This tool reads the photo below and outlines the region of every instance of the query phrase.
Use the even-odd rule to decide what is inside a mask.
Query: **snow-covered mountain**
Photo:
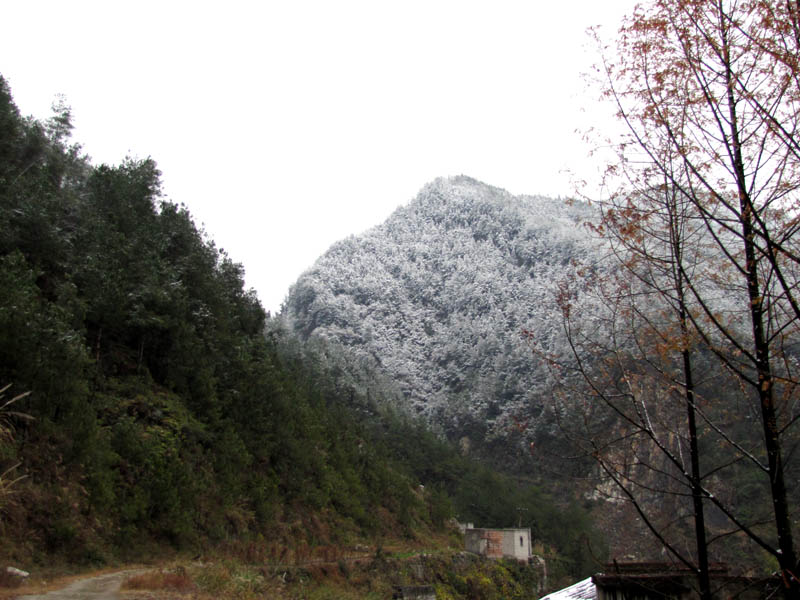
[[[425,186],[414,200],[367,233],[337,242],[292,287],[282,313],[294,331],[304,339],[319,338],[347,347],[351,356],[387,371],[398,385],[406,405],[467,447],[505,444],[510,438],[527,444],[526,438],[541,435],[553,422],[548,417],[548,370],[534,356],[522,336],[523,328],[534,332],[538,347],[557,352],[561,340],[561,314],[554,299],[560,283],[576,278],[575,260],[584,262],[596,252],[596,243],[583,223],[591,217],[590,206],[537,196],[516,196],[464,176],[439,179]]]
[[[379,395],[395,398],[462,446],[542,484],[554,495],[610,500],[597,506],[595,518],[619,552],[658,557],[662,549],[646,529],[640,515],[590,457],[588,440],[599,442],[604,462],[635,478],[638,504],[680,540],[693,510],[684,488],[676,492],[683,476],[672,461],[686,450],[685,407],[678,393],[682,372],[669,330],[675,326],[669,275],[658,270],[659,262],[624,263],[637,274],[619,269],[625,248],[611,248],[583,224],[596,220],[592,206],[543,197],[516,196],[463,176],[437,180],[424,187],[416,198],[373,229],[335,244],[293,285],[281,316],[303,340],[321,340],[321,362],[329,361],[357,401],[367,398],[374,380],[361,374],[385,374]],[[753,513],[751,507],[769,506],[768,491],[758,460],[746,471],[739,449],[759,447],[759,397],[742,389],[718,354],[731,348],[735,357],[738,347],[727,338],[749,333],[747,291],[722,267],[720,241],[730,256],[738,251],[737,237],[716,231],[712,240],[697,220],[686,227],[692,241],[683,249],[682,260],[691,267],[693,289],[706,303],[701,311],[694,296],[688,297],[688,308],[701,316],[706,308],[726,327],[725,335],[712,332],[691,349],[702,421],[703,467],[714,475],[703,479],[728,506],[757,521],[770,518]],[[577,363],[568,348],[558,298],[569,297],[572,338],[581,357],[581,368],[620,402],[612,409],[592,400],[592,389],[570,371]],[[722,511],[708,511],[707,527],[715,537],[730,526]],[[736,541],[714,551],[722,561],[748,555],[750,551]],[[670,249],[657,237],[646,240],[649,256],[669,255]],[[540,357],[544,354],[561,359],[560,386],[552,380],[552,370]],[[635,418],[642,418],[661,441],[653,446],[639,430]],[[795,362],[795,345],[788,345],[786,365]],[[521,332],[532,331],[536,354]],[[663,324],[665,336],[652,335]]]

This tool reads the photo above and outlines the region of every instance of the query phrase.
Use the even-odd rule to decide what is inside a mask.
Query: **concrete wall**
[[[503,536],[501,530],[479,529],[468,529],[465,533],[465,549],[470,552],[493,558],[502,558],[503,554]]]
[[[465,550],[492,558],[513,558],[526,561],[531,557],[531,540],[530,529],[488,529],[479,528],[475,529],[466,529],[465,534]]]
[[[531,540],[530,529],[508,529],[504,530],[503,543],[503,555],[505,556],[527,561],[532,556],[531,547]]]

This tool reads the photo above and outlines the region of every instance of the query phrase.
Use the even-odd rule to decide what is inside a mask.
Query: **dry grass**
[[[192,593],[197,591],[197,586],[189,576],[181,568],[176,572],[152,571],[131,577],[125,580],[122,585],[122,590],[129,590],[168,591],[180,593]]]
[[[23,583],[24,579],[20,577],[7,572],[4,568],[0,568],[0,588],[8,589],[11,588],[17,588]]]

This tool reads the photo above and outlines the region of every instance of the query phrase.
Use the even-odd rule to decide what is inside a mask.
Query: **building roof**
[[[590,577],[561,590],[548,594],[539,600],[596,600],[597,596],[595,584]]]

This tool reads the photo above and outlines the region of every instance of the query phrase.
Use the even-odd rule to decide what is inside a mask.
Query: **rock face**
[[[560,283],[576,278],[575,261],[591,257],[596,245],[584,224],[592,215],[588,205],[542,197],[516,196],[464,176],[436,180],[424,187],[413,201],[399,209],[382,224],[365,233],[336,243],[292,286],[282,314],[292,329],[304,339],[321,338],[346,348],[351,356],[384,369],[399,387],[403,403],[467,448],[488,447],[512,440],[527,447],[532,439],[544,435],[553,422],[548,416],[547,369],[532,354],[522,335],[523,328],[534,332],[538,346],[558,353],[561,342],[561,315],[555,299]]]

